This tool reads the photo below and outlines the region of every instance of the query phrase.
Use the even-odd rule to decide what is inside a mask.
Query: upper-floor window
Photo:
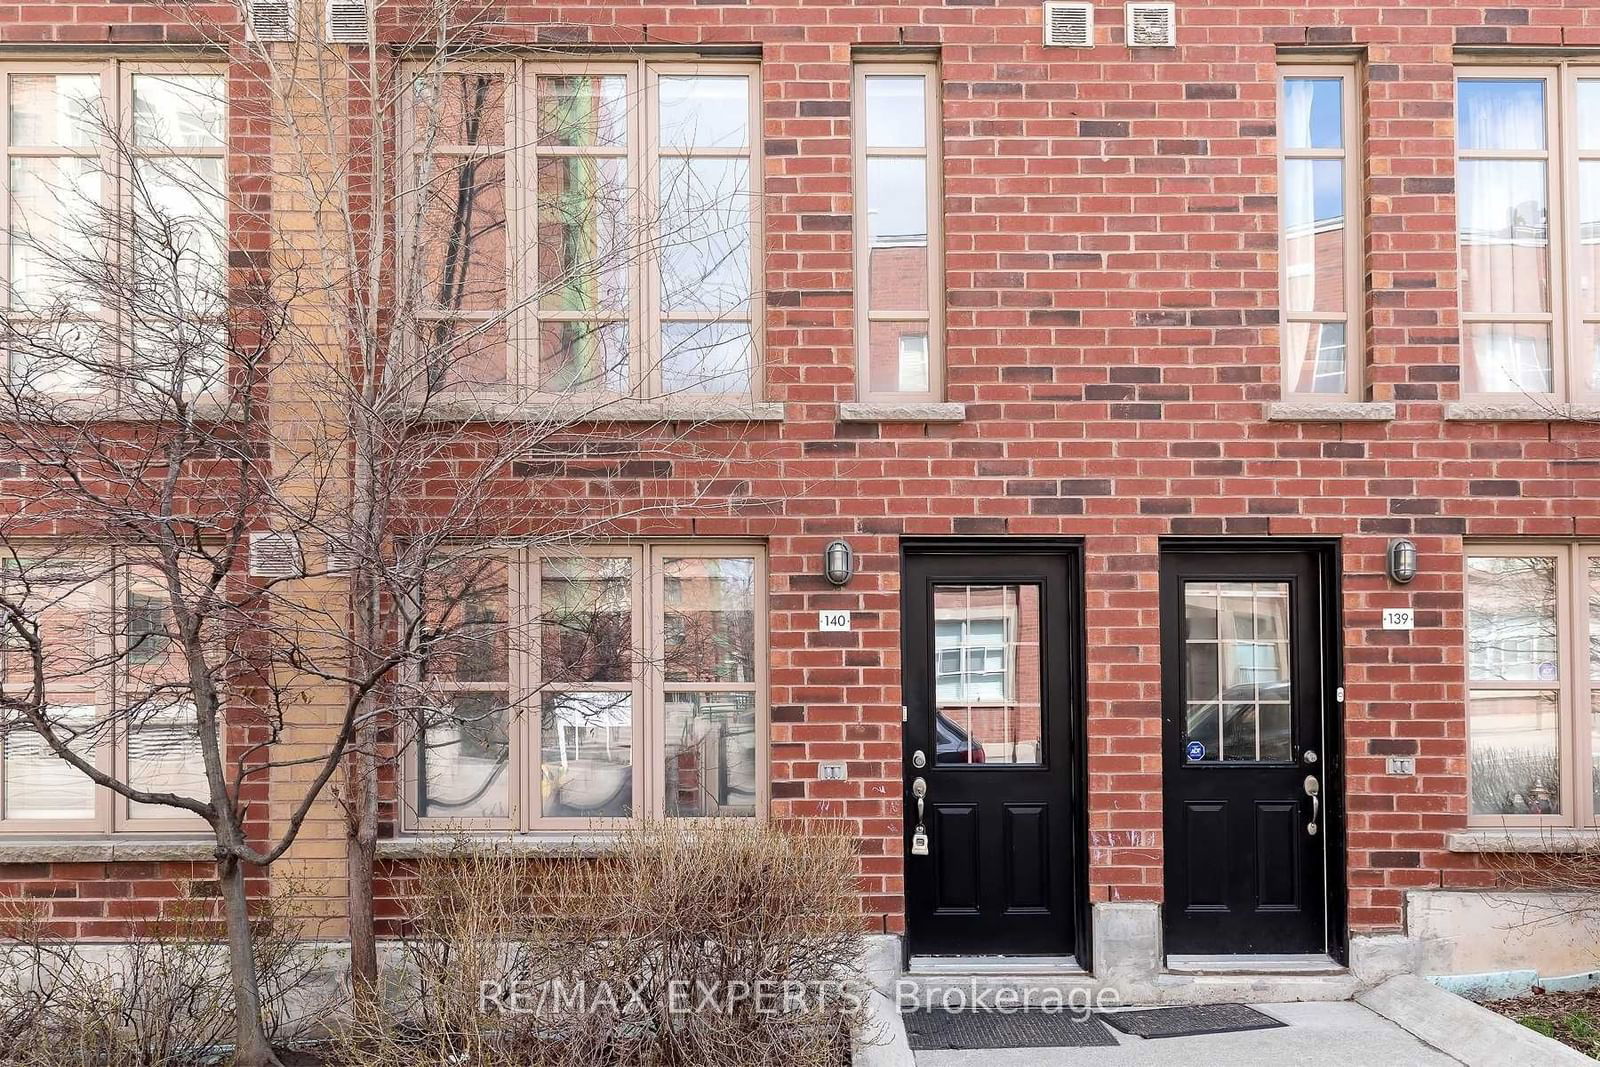
[[[856,290],[857,383],[862,400],[942,400],[944,388],[942,321],[944,286],[941,230],[940,129],[937,68],[924,64],[878,63],[857,65],[855,90]]]
[[[1525,395],[1584,401],[1600,392],[1600,218],[1600,67],[1511,67],[1462,67],[1457,73],[1457,194],[1462,346],[1462,393]]]
[[[0,296],[5,302],[7,378],[13,389],[59,396],[121,396],[137,390],[189,394],[214,388],[226,373],[226,344],[218,335],[227,322],[226,78],[220,68],[110,61],[102,62],[16,62],[0,66],[0,106],[4,111],[5,250],[0,255]]]
[[[1481,825],[1549,824],[1591,826],[1600,814],[1600,776],[1595,759],[1600,752],[1600,545],[1525,544],[1470,547],[1466,566],[1469,777],[1471,818]]]
[[[574,829],[641,818],[750,817],[763,808],[767,789],[765,560],[754,546],[607,546],[542,556],[520,551],[468,556],[449,576],[444,596],[429,600],[426,632],[442,635],[424,650],[421,704],[436,709],[424,717],[408,767],[405,822],[415,828]]]
[[[1360,375],[1363,329],[1360,275],[1359,178],[1360,168],[1354,68],[1340,65],[1313,65],[1281,68],[1281,219],[1283,396],[1358,399],[1361,389]]]
[[[401,232],[409,249],[398,282],[413,313],[434,389],[490,396],[754,396],[760,391],[759,89],[756,68],[748,63],[591,62],[566,64],[519,61],[471,66],[453,62],[414,71],[406,152],[414,192],[401,207]]]
[[[58,554],[42,550],[33,558],[6,559],[0,578],[6,610],[0,611],[0,695],[41,709],[54,735],[93,765],[137,790],[171,793],[203,801],[209,797],[186,666],[172,634],[166,584],[158,568],[122,554]],[[117,830],[201,830],[200,819],[178,808],[135,802],[100,787],[57,754],[19,708],[10,708],[0,722],[0,832],[103,832]]]

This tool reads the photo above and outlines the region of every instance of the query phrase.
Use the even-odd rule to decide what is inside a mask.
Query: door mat
[[[912,1050],[949,1050],[1116,1046],[1117,1040],[1095,1016],[1069,1011],[947,1011],[934,1009],[909,1011],[902,1015]]]
[[[1210,1004],[1121,1011],[1102,1013],[1096,1017],[1124,1033],[1147,1039],[1191,1036],[1285,1027],[1285,1023],[1243,1004]]]

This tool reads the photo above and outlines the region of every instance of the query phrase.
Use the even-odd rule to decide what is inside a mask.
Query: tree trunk
[[[217,859],[218,877],[224,903],[232,985],[235,1000],[236,1026],[234,1067],[283,1067],[271,1048],[264,1028],[258,971],[253,951],[253,935],[248,906],[243,866],[237,857],[230,855]]]
[[[368,731],[363,727],[359,732],[351,759],[352,793],[347,842],[348,892],[348,912],[351,951],[350,976],[353,1007],[359,1011],[371,1006],[379,980],[374,909],[374,872],[378,825],[375,761],[368,746],[373,740],[364,736]]]

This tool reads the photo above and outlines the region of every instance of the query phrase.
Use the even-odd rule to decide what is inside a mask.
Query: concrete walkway
[[[1396,1025],[1354,1002],[1255,1005],[1261,1010],[1289,1024],[1286,1028],[1180,1038],[1145,1040],[1111,1031],[1120,1043],[1118,1048],[923,1051],[915,1052],[916,1067],[1168,1067],[1366,1067],[1459,1067],[1460,1062],[1426,1045]]]

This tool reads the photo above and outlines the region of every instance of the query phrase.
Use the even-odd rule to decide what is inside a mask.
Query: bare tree
[[[676,102],[683,149],[646,174],[637,161],[643,80],[607,70],[533,75],[468,5],[435,0],[422,5],[377,3],[374,20],[395,38],[358,47],[324,45],[315,32],[273,47],[239,46],[234,30],[201,22],[211,7],[170,5],[236,49],[227,73],[151,65],[122,78],[40,76],[23,105],[43,161],[12,188],[11,261],[0,328],[8,363],[0,395],[0,457],[25,473],[0,525],[4,756],[49,780],[38,819],[208,829],[214,837],[237,1012],[237,1063],[271,1064],[252,949],[247,872],[282,859],[331,789],[347,814],[352,978],[359,999],[377,980],[373,874],[383,766],[431,731],[493,750],[520,697],[467,699],[447,680],[551,627],[577,634],[579,664],[616,645],[604,580],[581,581],[546,620],[495,610],[507,581],[484,546],[570,553],[654,514],[691,515],[730,507],[721,467],[744,431],[706,428],[694,414],[618,422],[619,413],[674,399],[706,403],[752,390],[752,173],[729,153],[696,154],[729,120],[716,103]],[[582,462],[615,455],[695,461],[698,476],[654,496],[584,483]],[[262,172],[229,166],[230,111]],[[646,277],[676,313],[653,324],[639,312]],[[287,814],[267,820],[267,787]]]

